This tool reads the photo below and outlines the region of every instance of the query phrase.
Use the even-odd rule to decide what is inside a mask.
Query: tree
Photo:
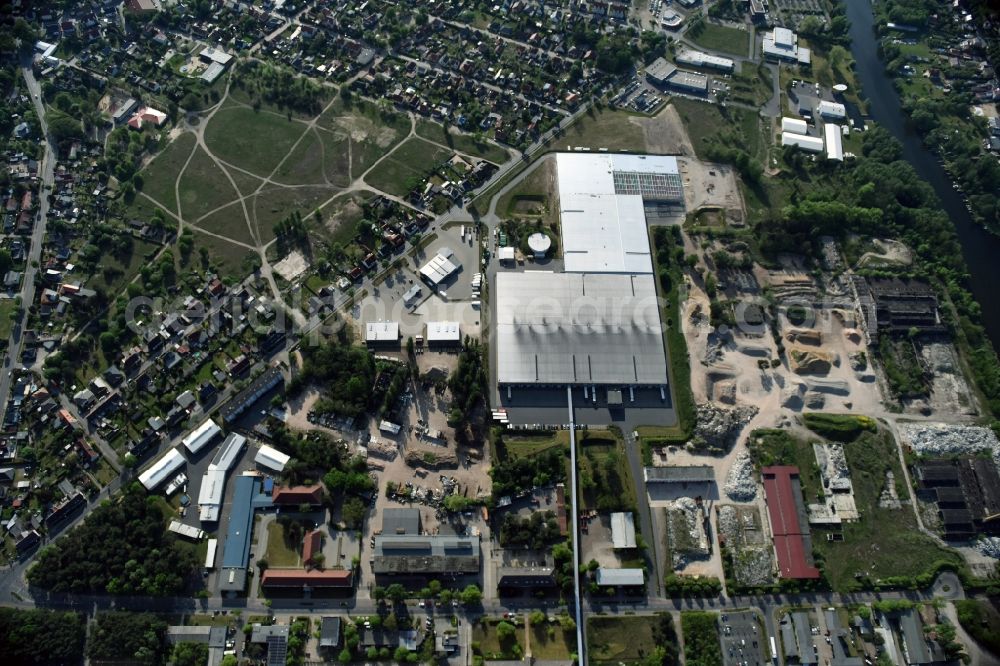
[[[238,661],[235,655],[224,655],[220,666],[238,666]]]
[[[505,621],[501,621],[496,628],[497,635],[500,642],[503,643],[507,642],[515,638],[516,634],[516,628],[511,624]]]
[[[546,616],[544,612],[540,610],[535,610],[529,615],[529,619],[532,624],[543,624],[546,620]]]
[[[175,645],[172,657],[175,666],[202,666],[208,661],[208,645],[204,643],[182,642]]]
[[[345,647],[339,654],[338,657],[338,662],[345,664],[349,663],[352,659],[352,655],[349,649]]]
[[[469,606],[480,603],[482,598],[482,594],[480,590],[476,585],[472,584],[463,589],[460,594],[460,600],[464,605]]]
[[[399,602],[403,600],[407,597],[407,591],[400,583],[393,583],[386,588],[385,593],[388,598],[395,602]]]

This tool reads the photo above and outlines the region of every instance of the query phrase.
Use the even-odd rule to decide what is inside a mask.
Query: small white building
[[[268,445],[262,445],[254,459],[256,464],[274,472],[278,473],[282,472],[285,466],[290,459],[290,456],[284,454]]]
[[[645,584],[643,569],[635,568],[616,568],[600,567],[596,573],[596,582],[598,586],[641,586]]]
[[[841,126],[833,123],[827,123],[824,127],[825,141],[828,160],[843,161],[844,157]]]
[[[620,549],[632,549],[637,547],[633,515],[631,512],[616,512],[611,514],[611,524],[613,548],[617,550]]]
[[[459,270],[460,264],[456,263],[454,259],[454,253],[450,248],[442,247],[435,256],[420,269],[421,276],[431,285],[435,287]]]
[[[173,448],[168,451],[156,461],[145,471],[139,477],[139,481],[148,491],[152,491],[163,483],[185,464],[185,460],[178,449]]]
[[[816,108],[816,113],[820,116],[827,119],[842,120],[846,118],[846,109],[844,105],[839,103],[827,101],[820,101]]]
[[[499,247],[497,255],[499,261],[505,263],[515,263],[515,251],[513,247]]]
[[[459,322],[454,321],[427,322],[425,336],[428,346],[449,347],[458,346],[461,342],[461,334]]]
[[[196,454],[212,441],[217,436],[221,433],[221,428],[210,418],[209,418],[183,438],[182,442],[185,448],[192,454]]]
[[[399,343],[399,326],[398,322],[390,322],[370,322],[366,324],[366,333],[365,338],[367,346],[390,346]]]
[[[824,140],[820,137],[815,137],[787,132],[782,133],[782,146],[796,146],[805,151],[809,152],[818,153],[824,151]]]
[[[806,121],[802,119],[787,117],[782,117],[781,122],[781,126],[782,132],[787,132],[805,135],[808,131],[808,125]]]

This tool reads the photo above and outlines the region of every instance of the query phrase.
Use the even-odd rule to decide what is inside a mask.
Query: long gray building
[[[375,537],[372,566],[375,575],[474,574],[480,571],[480,546],[478,538],[453,535],[428,535],[420,534],[419,510],[415,509],[388,509],[383,513],[383,533]]]

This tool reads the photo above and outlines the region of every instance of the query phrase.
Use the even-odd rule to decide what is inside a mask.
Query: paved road
[[[31,237],[21,292],[21,308],[18,318],[14,323],[8,343],[7,354],[4,360],[4,369],[0,374],[0,409],[6,409],[12,378],[11,371],[20,357],[23,340],[23,333],[28,322],[29,308],[35,299],[35,278],[38,270],[44,238],[49,205],[48,196],[54,181],[54,171],[57,159],[57,149],[48,132],[40,87],[33,74],[29,63],[22,67],[22,72],[29,94],[32,99],[45,139],[44,147],[45,151],[40,169],[39,212]]]

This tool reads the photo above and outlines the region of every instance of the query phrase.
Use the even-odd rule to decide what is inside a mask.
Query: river
[[[997,260],[1000,255],[1000,238],[987,231],[973,221],[964,204],[962,196],[954,189],[950,178],[932,152],[923,146],[919,136],[907,131],[899,97],[878,56],[878,45],[874,30],[874,19],[870,3],[866,0],[845,0],[857,76],[867,102],[870,117],[886,129],[902,143],[904,157],[924,180],[932,186],[955,227],[971,277],[969,285],[972,293],[981,306],[983,323],[995,348],[1000,349],[1000,302],[995,294],[995,281],[999,274]]]

